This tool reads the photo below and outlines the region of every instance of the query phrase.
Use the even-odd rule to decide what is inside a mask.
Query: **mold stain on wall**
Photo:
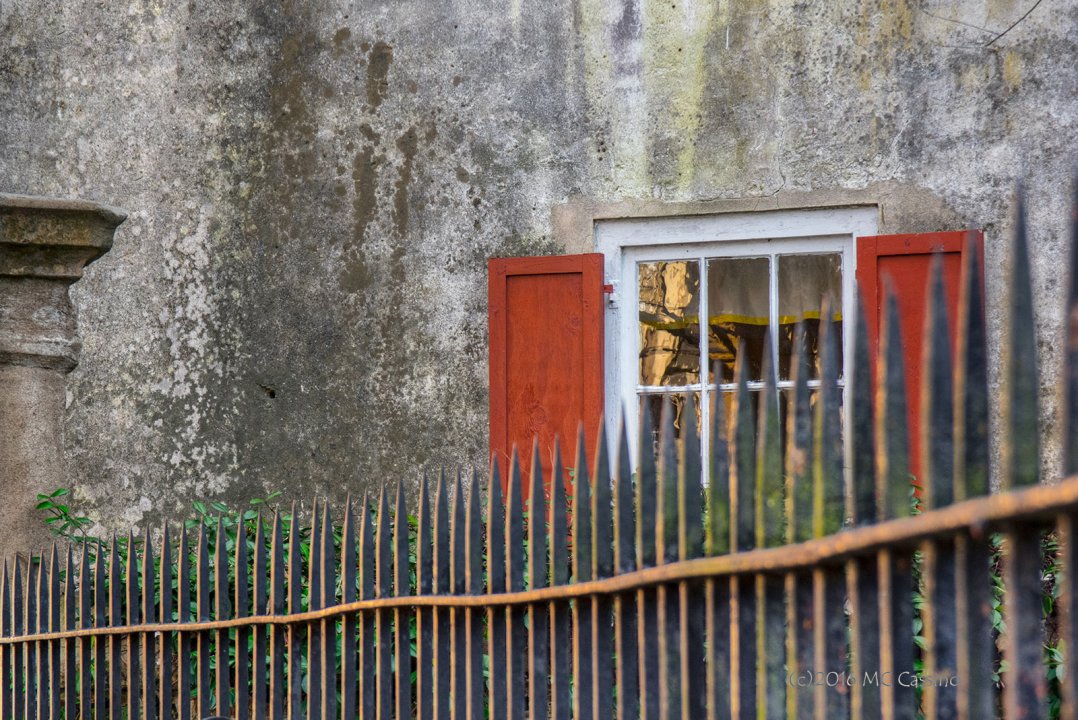
[[[649,181],[674,197],[684,197],[693,180],[698,136],[704,109],[705,85],[704,54],[709,36],[715,32],[713,3],[698,3],[691,0],[674,0],[670,2],[646,3],[643,24],[645,86],[648,98],[650,139],[646,155],[650,160]]]

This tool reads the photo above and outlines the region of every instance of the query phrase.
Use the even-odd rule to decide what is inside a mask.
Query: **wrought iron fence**
[[[678,439],[668,405],[655,444],[644,412],[635,473],[630,470],[627,437],[600,441],[590,468],[580,445],[568,495],[560,456],[546,484],[536,457],[527,499],[516,461],[504,478],[495,464],[483,502],[479,479],[425,482],[411,519],[403,492],[350,504],[337,516],[317,502],[305,528],[292,512],[240,520],[231,536],[222,522],[178,535],[166,526],[155,553],[149,533],[137,544],[86,547],[5,564],[0,587],[0,702],[3,718],[315,718],[707,718],[1042,717],[1057,710],[1073,718],[1078,707],[1078,672],[1064,671],[1061,650],[1078,646],[1072,603],[1078,596],[1078,573],[1048,578],[1057,590],[1046,593],[1044,538],[1059,543],[1063,566],[1073,568],[1078,555],[1071,532],[1078,510],[1078,294],[1070,295],[1065,480],[1040,484],[1036,350],[1024,221],[1019,223],[1014,244],[1001,398],[989,396],[980,274],[972,252],[962,285],[957,352],[953,360],[938,267],[932,283],[924,348],[921,513],[909,478],[906,394],[895,299],[888,300],[877,363],[870,361],[863,316],[857,319],[848,435],[850,467],[844,467],[836,336],[824,324],[818,392],[810,396],[803,352],[783,423],[773,370],[758,404],[750,400],[743,368],[729,428],[723,412],[713,413],[711,453],[702,469],[694,411],[685,412]],[[988,418],[997,399],[1002,402],[1000,492],[990,492]]]

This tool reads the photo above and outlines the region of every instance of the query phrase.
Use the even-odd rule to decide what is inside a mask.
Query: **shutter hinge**
[[[616,292],[616,283],[611,282],[603,285],[602,289],[605,296],[606,294],[608,304],[612,307],[617,307]]]

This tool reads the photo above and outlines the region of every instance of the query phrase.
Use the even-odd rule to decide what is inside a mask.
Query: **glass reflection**
[[[700,270],[698,261],[669,261],[638,264],[640,350],[639,359],[639,383],[645,386],[681,386],[700,382],[699,289]]]
[[[783,255],[778,257],[778,361],[780,379],[792,379],[795,329],[798,322],[804,322],[806,350],[808,354],[809,379],[819,378],[819,364],[821,309],[824,298],[829,296],[832,304],[833,338],[841,338],[843,317],[841,256],[837,254],[818,254],[814,255]],[[842,369],[841,343],[838,354],[840,376]]]
[[[674,423],[674,435],[676,440],[682,438],[686,421],[686,414],[689,408],[687,394],[678,393],[674,394],[664,393],[647,393],[641,395],[642,405],[642,411],[649,414],[653,430],[652,439],[656,450],[658,452],[661,427],[663,398],[669,395],[671,400]],[[699,392],[692,392],[695,411],[696,434],[699,439],[702,422],[702,411]]]
[[[734,381],[738,352],[745,352],[749,380],[761,380],[763,343],[770,316],[769,263],[768,258],[731,258],[707,260],[709,334],[708,345],[710,364],[719,363],[721,377],[713,378],[712,382],[729,383]]]

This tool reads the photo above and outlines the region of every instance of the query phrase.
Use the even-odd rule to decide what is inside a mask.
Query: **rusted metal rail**
[[[175,632],[193,632],[252,627],[302,625],[317,621],[339,619],[365,611],[408,608],[480,608],[538,604],[624,594],[661,585],[740,575],[791,573],[871,555],[886,549],[916,548],[923,540],[941,540],[963,533],[977,538],[1011,524],[1049,520],[1064,511],[1078,511],[1078,477],[1069,477],[1056,486],[1038,486],[999,495],[981,497],[914,516],[856,528],[801,543],[674,562],[594,580],[548,586],[533,584],[532,589],[513,592],[475,593],[452,595],[393,595],[332,605],[316,610],[285,614],[245,615],[224,620],[133,624],[39,632],[13,637],[0,637],[0,645],[17,645],[31,642]]]
[[[403,490],[347,505],[338,519],[317,501],[306,524],[292,511],[234,523],[126,540],[6,563],[0,578],[0,718],[187,720],[217,716],[251,719],[520,719],[935,718],[1044,717],[1056,707],[1063,718],[1078,718],[1078,673],[1070,666],[1078,636],[1073,610],[1078,596],[1078,544],[1072,542],[1078,498],[1078,292],[1069,297],[1064,480],[1041,484],[1033,313],[1024,223],[1019,223],[1014,244],[1001,398],[989,397],[980,269],[968,252],[958,318],[947,318],[939,271],[931,283],[922,372],[920,514],[912,513],[906,398],[896,303],[886,303],[878,358],[870,360],[863,316],[856,316],[854,354],[844,380],[850,427],[842,434],[837,334],[827,322],[821,327],[817,391],[810,392],[803,336],[795,338],[794,387],[781,403],[773,369],[765,368],[765,389],[754,399],[741,366],[733,413],[714,412],[712,427],[697,428],[690,397],[679,434],[668,404],[655,442],[649,413],[642,414],[639,453],[631,471],[627,437],[600,437],[591,468],[579,439],[571,485],[563,475],[559,449],[547,484],[534,451],[527,498],[515,458],[504,480],[496,464],[485,484],[476,476],[424,480],[411,521]],[[1000,491],[990,493],[987,419],[995,401],[1002,403]],[[711,452],[701,473],[699,434],[709,433]],[[1059,559],[1064,575],[1046,579],[1043,567]],[[952,357],[948,322],[958,322],[958,348]],[[1056,584],[1059,604],[1046,605],[1047,582]],[[1060,550],[1045,552],[1045,538],[1058,539]],[[1003,623],[993,622],[994,607],[1002,600]]]

